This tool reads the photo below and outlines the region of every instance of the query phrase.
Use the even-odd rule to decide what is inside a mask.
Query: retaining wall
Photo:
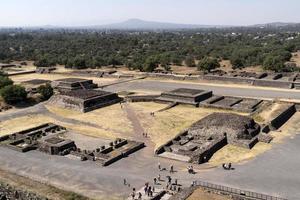
[[[295,114],[297,110],[296,109],[295,104],[290,105],[287,109],[286,109],[282,112],[280,113],[271,120],[269,124],[271,129],[277,129],[279,128],[284,124]]]

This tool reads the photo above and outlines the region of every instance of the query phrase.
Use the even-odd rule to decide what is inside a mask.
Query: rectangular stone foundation
[[[77,90],[75,91],[71,91],[62,93],[59,95],[57,95],[50,100],[51,103],[57,106],[60,106],[65,108],[74,110],[82,112],[87,112],[103,107],[117,103],[121,101],[121,100],[116,93],[106,92],[107,91],[93,90]]]
[[[195,89],[181,88],[166,92],[163,92],[159,98],[157,98],[157,100],[169,102],[176,102],[186,104],[198,105],[199,103],[200,102],[205,100],[211,97],[212,95],[212,91],[199,90]]]

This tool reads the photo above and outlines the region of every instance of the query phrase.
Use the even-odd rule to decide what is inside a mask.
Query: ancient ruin
[[[64,156],[70,154],[84,161],[86,160],[95,161],[103,166],[109,165],[145,147],[144,143],[131,140],[117,138],[117,139],[109,143],[109,145],[99,145],[99,147],[94,150],[83,150],[77,147],[74,141],[69,139],[65,139],[64,134],[67,134],[69,132],[64,127],[54,124],[50,123],[46,123],[39,126],[14,133],[9,135],[5,135],[0,138],[0,145],[3,145],[11,149],[24,153],[33,150],[38,150],[45,153],[52,155],[57,155]]]
[[[53,81],[52,86],[60,92],[67,92],[76,90],[87,89],[93,89],[98,87],[96,83],[95,85],[92,80],[77,78],[67,78],[63,79],[60,79]]]
[[[37,149],[43,152],[53,155],[62,155],[66,153],[66,151],[75,150],[76,146],[73,141],[60,138],[59,135],[65,133],[66,129],[64,127],[54,124],[50,123],[46,123],[36,127],[28,129],[8,135],[0,137],[0,142],[10,148],[17,151],[24,152]]]
[[[182,132],[174,138],[156,150],[156,154],[160,156],[183,161],[200,164],[208,161],[214,153],[227,144],[230,144],[246,148],[252,148],[258,141],[257,135],[260,133],[260,127],[252,118],[235,114],[221,113],[214,113],[194,123],[189,129]]]
[[[85,90],[79,89],[81,90],[62,92],[58,95],[54,95],[50,100],[50,104],[51,103],[56,106],[59,106],[64,108],[71,109],[82,112],[86,112],[91,111],[96,109],[114,104],[120,102],[121,100],[116,93],[113,93],[100,90]]]
[[[233,110],[237,111],[242,112],[250,113],[255,111],[263,102],[263,100],[258,99],[242,98],[238,97],[222,96],[217,96],[213,95],[212,97],[207,99],[207,100],[201,102],[200,105],[201,106],[205,107],[222,109]]]
[[[199,90],[195,89],[181,88],[177,88],[179,89],[171,90],[173,91],[163,92],[161,95],[158,99],[158,100],[163,101],[172,102],[176,102],[186,104],[191,104],[197,106],[198,106],[200,101],[206,100],[208,98],[212,96],[212,91]]]
[[[72,155],[79,157],[82,161],[88,160],[95,161],[103,166],[106,166],[112,164],[112,163],[137,151],[145,146],[143,142],[138,142],[130,140],[122,139],[119,138],[111,142],[106,146],[104,145],[91,151],[87,150],[82,150],[78,148],[77,149],[77,150],[72,152],[71,151]]]

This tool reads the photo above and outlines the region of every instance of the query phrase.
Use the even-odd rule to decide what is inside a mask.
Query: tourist
[[[139,191],[138,195],[138,199],[141,200],[142,199],[142,195]]]
[[[159,173],[158,177],[158,181],[161,181],[161,175]]]
[[[149,186],[147,191],[147,195],[150,196],[151,188],[151,186]]]
[[[127,185],[127,182],[125,178],[123,180],[123,184],[126,185]]]
[[[135,199],[135,192],[131,192],[133,193],[131,195],[133,200]]]
[[[177,185],[178,184],[178,180],[176,178],[174,184]]]
[[[144,188],[145,196],[147,193],[148,187],[146,185]]]
[[[153,193],[150,189],[149,196],[152,197],[153,197]]]
[[[161,165],[162,164],[158,163],[158,169],[161,170]]]
[[[155,177],[154,179],[154,185],[158,184],[157,183],[157,179]]]
[[[174,168],[172,164],[170,167],[170,173],[174,173]]]

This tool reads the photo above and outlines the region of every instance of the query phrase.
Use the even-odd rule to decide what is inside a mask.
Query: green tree
[[[152,56],[150,57],[148,57],[145,62],[143,66],[143,71],[150,72],[154,71],[158,66],[158,61],[156,57]]]
[[[7,86],[6,86],[0,90],[0,93],[5,102],[9,104],[13,104],[25,101],[27,98],[27,92],[26,92],[24,87],[17,85],[9,85]]]
[[[49,83],[45,84],[47,85],[42,85],[37,88],[38,93],[41,94],[43,100],[47,100],[54,94],[53,89]]]
[[[285,66],[284,63],[283,57],[270,55],[266,57],[263,63],[263,68],[266,70],[271,70],[277,72],[279,72],[283,70]]]
[[[5,76],[0,76],[0,89],[6,86],[14,84],[13,83],[13,82],[9,77]]]
[[[195,66],[195,61],[194,57],[190,56],[187,56],[185,60],[185,62],[186,66],[191,67],[195,67],[196,65]]]
[[[206,57],[201,60],[200,61],[197,66],[198,70],[201,71],[205,71],[210,72],[212,70],[220,67],[220,65],[217,59],[213,58]]]
[[[47,56],[43,56],[43,57],[34,62],[34,65],[38,67],[50,67],[55,65],[56,63],[53,61]]]

